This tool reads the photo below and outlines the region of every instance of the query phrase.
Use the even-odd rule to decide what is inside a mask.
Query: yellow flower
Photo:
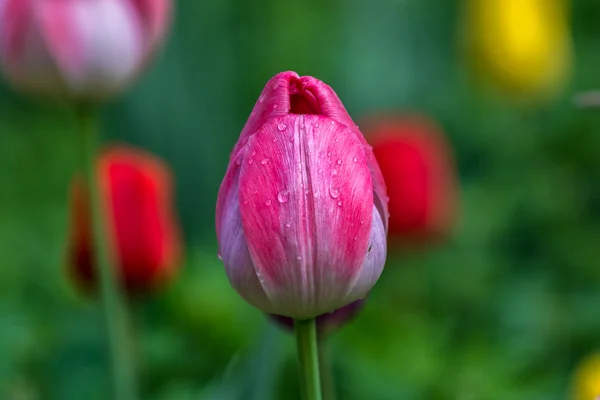
[[[570,68],[571,42],[567,19],[567,0],[467,0],[466,29],[466,38],[471,59],[480,74],[489,79],[498,86],[520,97],[542,97],[556,92],[566,80]]]
[[[600,394],[600,353],[596,353],[584,360],[578,367],[575,372],[573,383],[571,400],[592,400],[597,399]]]

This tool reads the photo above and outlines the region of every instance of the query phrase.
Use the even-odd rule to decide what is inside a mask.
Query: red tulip
[[[390,237],[402,241],[430,242],[446,237],[452,228],[456,212],[455,171],[451,150],[440,128],[432,121],[420,116],[373,116],[362,125],[373,147],[374,152],[382,171],[388,189],[390,217]]]
[[[385,184],[371,149],[333,90],[323,82],[311,77],[301,77],[293,72],[284,72],[277,75],[268,82],[257,102],[233,150],[230,163],[218,194],[216,224],[220,251],[230,283],[246,301],[265,312],[300,319],[311,318],[340,308],[365,296],[381,275],[386,255],[387,209]]]
[[[352,320],[362,308],[364,303],[364,299],[362,299],[354,302],[331,313],[327,313],[316,317],[317,330],[320,337],[326,337],[340,328]],[[269,317],[277,324],[287,330],[293,331],[294,325],[294,320],[288,317],[270,314]]]
[[[107,234],[113,255],[113,263],[118,269],[118,275],[126,291],[130,293],[149,289],[171,277],[179,264],[181,253],[180,235],[172,207],[172,179],[168,167],[160,160],[147,152],[127,146],[120,145],[107,148],[99,157],[97,169],[101,197],[105,208]],[[92,234],[91,230],[88,197],[82,181],[76,178],[73,185],[71,209],[71,229],[68,251],[71,270],[76,280],[86,288],[95,287],[96,277],[94,265]]]
[[[164,37],[168,26],[171,0],[0,0],[0,61],[7,77],[17,86],[27,90],[48,95],[90,99],[98,99],[117,92],[138,73]]]

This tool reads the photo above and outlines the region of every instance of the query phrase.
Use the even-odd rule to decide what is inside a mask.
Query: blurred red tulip
[[[181,244],[178,226],[172,207],[172,178],[168,167],[156,157],[142,150],[122,145],[105,148],[99,157],[97,169],[100,193],[103,201],[107,218],[106,227],[109,244],[113,251],[114,263],[119,270],[118,275],[125,290],[130,294],[152,288],[172,276],[179,264],[181,255]],[[71,210],[71,229],[68,247],[69,265],[76,280],[85,288],[90,289],[95,286],[96,278],[92,252],[93,246],[87,193],[81,180],[76,178],[73,184]]]
[[[440,128],[432,121],[423,116],[403,116],[381,115],[368,118],[361,126],[371,144],[376,158],[382,171],[388,189],[390,218],[389,223],[390,239],[399,244],[403,242],[418,243],[431,243],[445,238],[449,235],[456,217],[457,198],[455,169],[452,152]]]
[[[140,71],[164,37],[169,23],[171,0],[0,0],[0,61],[6,75],[16,86],[29,91],[47,95],[89,99],[98,99],[117,92]]]

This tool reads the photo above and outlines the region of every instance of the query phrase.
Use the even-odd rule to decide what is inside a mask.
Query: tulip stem
[[[322,400],[319,366],[319,360],[315,319],[307,320],[295,320],[294,326],[296,334],[298,358],[300,369],[300,385],[304,400]]]
[[[128,318],[126,304],[115,273],[116,269],[112,264],[108,239],[106,234],[104,206],[98,185],[96,165],[96,159],[98,135],[96,114],[94,107],[86,106],[77,110],[82,147],[82,152],[84,159],[85,178],[90,204],[93,245],[94,266],[96,275],[100,277],[99,286],[105,317],[112,362],[112,373],[115,400],[132,400],[136,399],[135,372],[128,339]]]
[[[333,368],[330,350],[327,346],[325,338],[319,338],[318,343],[318,351],[320,371],[321,380],[322,386],[323,400],[336,400],[336,395],[335,382],[333,374]]]

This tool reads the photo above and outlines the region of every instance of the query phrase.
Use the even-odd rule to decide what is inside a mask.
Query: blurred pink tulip
[[[89,100],[101,99],[116,93],[138,74],[165,35],[169,20],[171,4],[170,0],[0,0],[0,61],[6,76],[16,86],[27,91],[47,95]]]
[[[277,75],[268,82],[257,102],[231,154],[231,160],[218,195],[216,225],[221,257],[231,284],[246,301],[265,312],[298,319],[307,319],[341,308],[365,296],[378,279],[385,263],[388,212],[385,183],[371,149],[333,90],[326,84],[312,77],[301,77],[293,72],[284,72]]]

